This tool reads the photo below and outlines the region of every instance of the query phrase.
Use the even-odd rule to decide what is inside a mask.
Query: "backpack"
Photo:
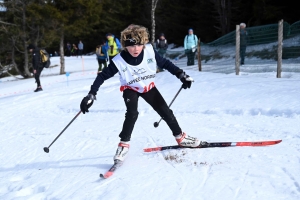
[[[167,39],[163,39],[165,40],[165,46],[164,46],[160,48],[164,48],[165,47],[167,43]],[[159,44],[159,39],[157,39],[157,45],[156,46],[160,45]]]
[[[187,39],[189,35],[186,35],[186,41]],[[194,37],[193,37],[195,41],[195,36],[196,35],[193,35]]]
[[[100,46],[96,51],[97,58],[100,59],[104,59],[102,60],[109,58],[107,56],[107,52],[105,52],[105,47],[104,46]],[[100,52],[99,50],[100,48]]]
[[[50,64],[50,56],[48,52],[44,49],[40,49],[41,62],[43,65],[43,67],[48,68],[49,68]]]

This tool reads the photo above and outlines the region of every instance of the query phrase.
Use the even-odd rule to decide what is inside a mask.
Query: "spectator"
[[[167,39],[166,41],[164,33],[161,33],[159,37],[159,39],[157,39],[156,44],[156,49],[158,52],[158,53],[161,57],[165,57],[166,49],[167,51],[168,46]],[[162,69],[161,68],[157,66],[157,72],[160,72],[164,70]]]
[[[40,49],[32,44],[29,44],[27,48],[28,51],[32,53],[32,64],[34,76],[37,84],[37,88],[33,91],[36,92],[43,91],[40,81],[40,76],[42,71],[44,67],[41,61]]]
[[[248,38],[248,34],[245,28],[246,28],[246,24],[245,23],[241,23],[240,26],[240,53],[241,65],[244,65],[245,54],[246,50],[247,42]]]
[[[187,56],[187,66],[194,65],[195,55],[197,48],[198,39],[196,35],[193,34],[193,29],[190,28],[188,31],[188,35],[185,36],[184,42],[184,46],[185,52]]]
[[[109,62],[111,63],[113,58],[121,51],[121,46],[120,41],[116,38],[115,37],[113,34],[109,33],[107,34],[106,35],[107,40],[106,45],[106,49],[108,50]]]
[[[78,55],[81,56],[82,59],[83,49],[84,45],[83,44],[81,40],[80,39],[78,46]]]
[[[78,58],[78,54],[76,53],[78,53],[78,49],[76,45],[74,44],[73,44],[71,52],[72,56],[77,56]]]
[[[66,56],[69,56],[67,57],[71,56],[71,51],[72,47],[71,49],[71,44],[68,42],[66,46]]]
[[[97,46],[96,51],[97,60],[99,65],[98,72],[99,73],[105,68],[107,67],[107,63],[108,59],[107,50],[105,45],[105,41],[103,40],[102,40],[100,45]],[[102,67],[103,64],[103,69]]]

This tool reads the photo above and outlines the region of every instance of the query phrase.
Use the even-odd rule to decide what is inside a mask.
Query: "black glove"
[[[186,89],[191,87],[191,85],[194,80],[188,75],[184,72],[180,73],[182,74],[179,74],[178,78],[180,79],[183,84],[182,83],[182,88]]]
[[[92,105],[94,100],[96,100],[96,99],[95,95],[91,94],[89,94],[85,97],[84,97],[82,101],[81,100],[80,108],[83,114],[85,114],[85,112],[89,112],[89,110],[88,110]]]

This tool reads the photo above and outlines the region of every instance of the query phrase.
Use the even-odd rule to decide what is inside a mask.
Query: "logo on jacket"
[[[147,72],[146,71],[144,68],[140,68],[142,69],[138,69],[136,72],[136,70],[132,70],[134,71],[132,75],[132,76],[135,75],[139,75]]]
[[[123,69],[122,70],[123,72],[127,71],[127,66]]]
[[[150,64],[148,63],[153,63],[153,58],[149,58],[151,59],[147,59],[147,63]]]

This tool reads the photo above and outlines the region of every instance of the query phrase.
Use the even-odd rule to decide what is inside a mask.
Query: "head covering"
[[[125,46],[125,47],[130,46],[137,45],[141,45],[141,40],[139,36],[136,36],[139,38],[139,42],[136,41],[136,39],[132,38],[131,35],[126,35]]]
[[[244,23],[240,23],[240,26],[244,26],[246,29],[246,24]]]
[[[106,37],[109,36],[115,36],[111,33],[107,33],[106,36]]]
[[[165,36],[164,33],[161,33],[159,36],[159,37],[164,36]]]
[[[194,30],[191,28],[187,30],[189,31],[187,32],[192,31]]]
[[[31,49],[35,49],[35,46],[32,44],[30,44],[27,46],[27,50]]]

